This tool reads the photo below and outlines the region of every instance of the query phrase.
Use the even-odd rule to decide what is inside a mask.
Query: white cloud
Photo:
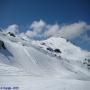
[[[79,36],[83,37],[83,39],[87,41],[90,40],[89,36],[88,38],[85,32],[88,32],[86,31],[90,30],[90,25],[89,25],[85,22],[80,22],[69,24],[65,25],[67,24],[62,25],[56,24],[53,25],[49,24],[45,24],[47,23],[42,20],[39,21],[35,21],[29,26],[29,30],[25,31],[27,32],[25,33],[24,34],[31,38],[38,37],[44,36],[42,37],[47,38],[54,36],[63,37],[67,39],[73,39],[77,37],[81,37]],[[19,26],[15,24],[11,25],[9,25],[5,30],[5,32],[11,32],[15,34],[19,32]],[[83,33],[84,35],[85,36],[82,35]]]
[[[44,32],[44,36],[46,37],[50,37],[55,35],[55,34],[59,32],[60,28],[61,27],[57,24],[53,25],[49,25],[47,26],[47,30],[48,31]]]
[[[33,31],[29,31],[29,30],[25,33],[28,37],[32,38],[36,36],[37,34],[37,32]]]
[[[5,30],[6,33],[10,32],[15,33],[13,34],[19,33],[19,29],[18,25],[14,24],[13,25],[9,25]]]
[[[44,36],[48,38],[49,37],[54,36],[63,37],[67,39],[72,39],[78,37],[82,34],[88,30],[90,30],[90,25],[86,24],[88,23],[82,22],[78,22],[76,23],[65,25],[58,25],[60,24],[49,25],[49,27],[48,27],[46,32],[44,32]]]
[[[62,26],[58,33],[56,35],[69,39],[72,39],[79,36],[85,32],[86,32],[86,30],[90,29],[90,25],[88,25],[84,22],[77,22],[79,23],[75,23],[68,25],[66,25]]]
[[[46,26],[46,23],[42,20],[38,21],[35,21],[30,25],[29,30],[28,29],[26,33],[25,33],[28,37],[32,38],[38,35],[43,33]]]
[[[46,25],[46,23],[42,20],[39,21],[35,21],[30,25],[30,29],[33,31],[38,32],[36,33],[41,33],[42,31],[42,29],[43,31]]]
[[[72,39],[80,36],[85,32],[87,32],[87,30],[90,30],[90,25],[89,25],[85,22],[80,22],[69,24],[66,25],[65,23],[64,25],[54,24],[55,25],[45,24],[47,23],[42,20],[38,21],[34,21],[30,26],[28,31],[27,29],[27,32],[25,34],[31,38],[37,37],[41,35],[42,36],[45,38],[48,38],[54,36],[63,37],[67,39]]]

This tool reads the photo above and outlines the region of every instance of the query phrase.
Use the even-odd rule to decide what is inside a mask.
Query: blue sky
[[[35,20],[43,19],[44,20],[47,22],[52,23],[56,22],[65,23],[70,23],[75,22],[80,20],[83,21],[81,20],[88,22],[86,23],[90,23],[90,0],[0,0],[0,24],[3,25],[11,24],[16,23],[22,25],[26,25],[31,23]]]
[[[7,27],[8,25],[15,24],[19,25],[19,27],[21,32],[23,31],[25,32],[29,26],[34,21],[39,21],[40,19],[43,20],[48,23],[51,24],[57,23],[62,24],[71,24],[79,21],[83,21],[87,23],[88,24],[90,24],[90,0],[0,0],[0,27]],[[82,42],[80,42],[80,38],[76,38],[72,41],[81,47],[85,49],[90,50],[90,46],[89,48],[90,43]],[[88,31],[88,36],[90,36],[90,31]]]

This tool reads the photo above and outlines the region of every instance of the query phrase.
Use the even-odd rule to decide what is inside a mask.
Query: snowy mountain
[[[12,85],[12,84],[20,87],[20,90],[81,90],[89,90],[90,86],[90,52],[82,50],[82,49],[76,46],[69,41],[63,38],[53,37],[46,40],[40,41],[35,41],[30,39],[26,36],[22,35],[15,35],[12,33],[10,33],[0,32],[0,85],[2,85],[6,83],[6,85]],[[16,82],[20,81],[19,82],[19,83]],[[67,83],[66,84],[66,85],[63,84]],[[73,85],[72,86],[72,87],[69,86]],[[23,80],[24,82],[21,81]],[[71,83],[74,82],[73,84]],[[30,86],[29,84],[30,82]],[[78,89],[77,87],[78,85]]]
[[[56,53],[56,56],[60,56],[66,59],[73,60],[77,60],[81,61],[85,58],[90,58],[90,52],[85,51],[81,49],[81,48],[76,46],[69,41],[63,38],[52,37],[52,38],[47,39],[49,40],[37,41],[36,43],[36,41],[32,43],[37,44],[35,45],[41,48],[49,53],[52,53],[54,56]],[[57,50],[58,48],[58,52]]]

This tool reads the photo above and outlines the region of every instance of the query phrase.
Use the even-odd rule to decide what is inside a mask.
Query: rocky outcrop
[[[87,66],[88,69],[90,69],[90,59],[85,58],[83,62],[84,65]]]
[[[13,37],[15,37],[14,33],[8,32],[9,35]]]
[[[54,51],[57,53],[61,53],[60,49],[55,49]]]
[[[3,41],[1,39],[0,42],[0,50],[1,48],[6,49],[6,48]]]

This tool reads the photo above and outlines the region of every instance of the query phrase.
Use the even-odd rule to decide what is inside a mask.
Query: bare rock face
[[[60,49],[55,49],[54,51],[57,53],[61,53]]]
[[[0,42],[0,50],[1,48],[6,49],[6,48],[3,41],[1,39]]]
[[[90,69],[90,59],[85,58],[85,61],[84,59],[83,64],[87,66],[88,69]]]
[[[14,33],[8,32],[9,35],[13,37],[15,37]]]

